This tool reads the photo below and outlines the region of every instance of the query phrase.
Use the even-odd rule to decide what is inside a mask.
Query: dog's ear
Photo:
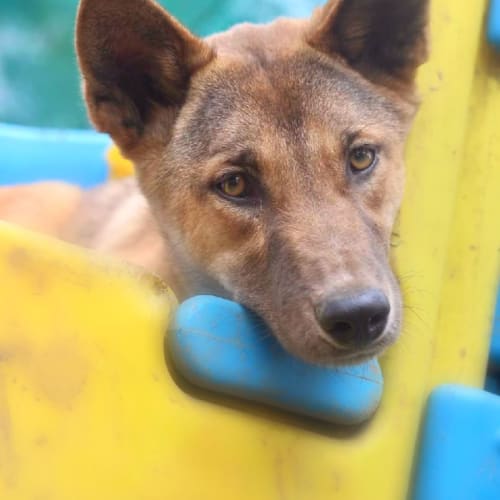
[[[325,53],[339,55],[352,67],[368,79],[377,83],[403,88],[413,84],[417,68],[427,59],[427,32],[429,0],[331,0],[322,8],[317,10],[312,19],[307,37],[308,44]]]
[[[78,11],[76,45],[79,62],[83,77],[84,92],[90,117],[98,130],[109,133],[125,153],[136,144],[150,123],[162,112],[171,118],[172,122],[183,103],[193,74],[208,63],[215,55],[204,42],[193,35],[152,0],[82,0]]]

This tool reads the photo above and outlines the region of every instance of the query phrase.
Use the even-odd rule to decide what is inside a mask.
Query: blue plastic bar
[[[105,153],[111,142],[108,136],[88,130],[70,130],[44,129],[4,124],[0,124],[0,185],[22,184],[45,180],[58,180],[78,184],[85,188],[92,187],[105,181],[109,175],[109,169],[106,162]]]
[[[277,342],[260,320],[239,304],[215,297],[199,296],[188,300],[178,308],[174,325],[169,336],[169,347],[173,363],[179,372],[194,385],[216,392],[284,409],[296,414],[312,417],[327,422],[348,425],[358,424],[371,417],[379,405],[383,388],[383,378],[377,361],[373,360],[362,365],[337,368],[315,366],[290,356]]]

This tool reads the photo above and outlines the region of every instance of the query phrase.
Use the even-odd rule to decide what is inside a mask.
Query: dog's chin
[[[374,350],[372,351],[357,351],[359,352],[354,351],[351,353],[333,358],[331,362],[326,366],[333,366],[337,367],[359,365],[370,361],[378,357],[383,351]]]
[[[363,349],[358,349],[346,350],[338,348],[329,342],[320,334],[316,332],[305,335],[294,337],[280,334],[279,330],[272,329],[275,336],[284,349],[293,356],[311,364],[330,367],[337,367],[359,365],[370,361],[382,355],[397,339],[399,332],[389,327],[381,338],[379,342]]]
[[[375,350],[371,351],[340,351],[333,348],[326,348],[312,352],[308,352],[303,350],[298,350],[287,348],[285,348],[290,354],[309,364],[334,368],[337,367],[360,365],[373,359],[380,355],[382,351]]]

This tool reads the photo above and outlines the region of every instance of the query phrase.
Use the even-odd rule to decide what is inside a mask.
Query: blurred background
[[[74,51],[74,23],[78,0],[24,0],[20,2],[9,0],[0,0],[0,122],[34,126],[84,128],[89,127],[80,93],[80,86]],[[308,17],[316,5],[322,4],[323,0],[161,0],[163,5],[198,35],[203,36],[223,30],[238,22],[267,22],[278,16]]]

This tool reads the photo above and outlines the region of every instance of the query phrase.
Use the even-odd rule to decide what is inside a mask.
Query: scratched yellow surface
[[[375,418],[361,429],[347,433],[265,409],[192,392],[171,375],[163,355],[164,331],[176,300],[157,283],[115,263],[102,260],[77,249],[0,224],[0,499],[5,500],[166,500],[290,500],[403,500],[408,489],[416,437],[424,403],[434,385],[451,381],[480,386],[484,373],[494,294],[497,285],[500,238],[500,79],[500,58],[482,44],[485,0],[434,0],[432,14],[433,56],[420,75],[423,103],[408,149],[408,188],[395,243],[395,258],[408,302],[403,339],[382,360],[386,383],[382,405]]]

